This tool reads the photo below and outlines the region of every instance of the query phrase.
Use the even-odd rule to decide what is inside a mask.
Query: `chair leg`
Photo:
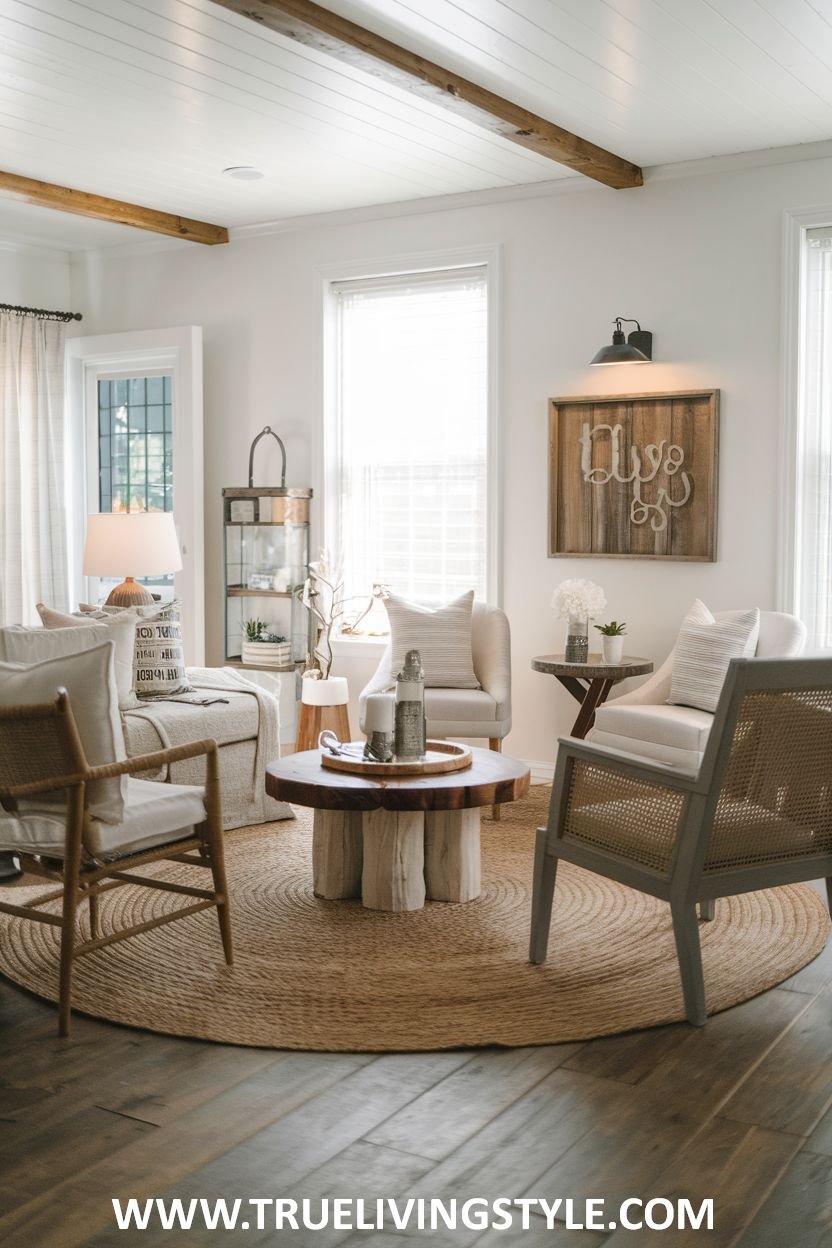
[[[715,898],[699,902],[699,916],[701,921],[712,921],[715,916]]]
[[[89,918],[89,923],[91,939],[97,939],[99,932],[99,902],[97,894],[88,894]]]
[[[490,749],[496,752],[501,752],[502,742],[500,738],[489,738],[489,749]],[[498,821],[501,819],[501,804],[496,804],[492,806],[492,816],[493,820]]]
[[[673,926],[687,1019],[692,1025],[701,1026],[705,1024],[707,1016],[698,924],[695,904],[671,906]]]
[[[558,861],[556,856],[547,852],[548,828],[538,828],[536,835],[529,958],[533,964],[540,964],[546,961]]]
[[[217,909],[220,932],[226,964],[233,965],[233,953],[227,880],[224,856],[218,753],[215,748],[206,758],[206,836],[209,848],[213,885],[218,898]]]
[[[827,904],[831,917],[832,915],[832,877],[826,877]]]
[[[72,980],[75,937],[75,921],[80,889],[79,882],[85,795],[85,785],[79,784],[71,789],[68,796],[65,850],[63,873],[63,891],[59,981],[59,1037],[67,1037],[70,1031]]]

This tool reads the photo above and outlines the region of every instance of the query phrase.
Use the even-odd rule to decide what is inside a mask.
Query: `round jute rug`
[[[559,870],[548,963],[536,968],[527,963],[534,828],[545,822],[549,789],[540,786],[521,802],[503,807],[502,822],[483,821],[484,888],[480,899],[466,904],[427,903],[422,911],[398,914],[367,911],[356,901],[326,902],[314,898],[311,885],[311,814],[299,811],[297,820],[238,830],[226,835],[236,965],[227,969],[222,958],[215,913],[208,911],[82,957],[75,966],[74,1007],[86,1014],[155,1031],[236,1044],[327,1051],[408,1051],[489,1045],[524,1046],[580,1039],[670,1022],[684,1017],[668,906],[564,863]],[[831,925],[821,899],[806,885],[795,885],[717,902],[716,919],[701,926],[708,1007],[713,1013],[757,994],[796,972],[823,949]],[[55,928],[0,915],[0,971],[40,996],[56,1000],[58,951]],[[144,921],[177,902],[169,893],[126,886],[102,897],[103,927]],[[167,878],[194,876],[194,869],[167,863],[152,869]]]

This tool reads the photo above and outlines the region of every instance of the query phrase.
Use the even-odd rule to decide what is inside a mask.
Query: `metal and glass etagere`
[[[310,646],[310,615],[300,601],[299,591],[308,577],[309,560],[311,488],[285,486],[285,451],[283,461],[283,483],[279,487],[253,486],[252,464],[255,445],[267,433],[283,444],[267,426],[251,446],[249,486],[223,488],[225,607],[225,661],[228,665],[272,671],[295,671],[305,662]],[[259,625],[259,638],[251,636]]]

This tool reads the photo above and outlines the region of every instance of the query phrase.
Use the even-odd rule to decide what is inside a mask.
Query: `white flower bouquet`
[[[563,581],[554,591],[551,600],[551,607],[559,617],[581,617],[592,618],[598,616],[605,610],[607,603],[604,591],[597,583],[581,578],[574,578]]]

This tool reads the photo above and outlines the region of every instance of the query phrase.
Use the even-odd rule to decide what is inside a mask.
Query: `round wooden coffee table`
[[[435,901],[466,902],[480,894],[480,807],[515,801],[528,791],[531,776],[526,765],[494,751],[473,747],[471,768],[445,774],[382,778],[361,776],[327,770],[321,765],[319,750],[304,751],[266,766],[266,790],[272,797],[313,808],[313,887],[316,896],[328,899],[361,897],[364,907],[392,912],[422,909],[426,897]]]
[[[614,684],[626,678],[649,673],[654,669],[652,661],[638,657],[624,656],[619,663],[609,664],[604,662],[602,656],[591,656],[585,663],[567,663],[563,654],[536,656],[531,661],[531,669],[555,676],[559,681],[581,705],[571,732],[574,737],[584,738],[593,725],[597,708],[605,702]]]

